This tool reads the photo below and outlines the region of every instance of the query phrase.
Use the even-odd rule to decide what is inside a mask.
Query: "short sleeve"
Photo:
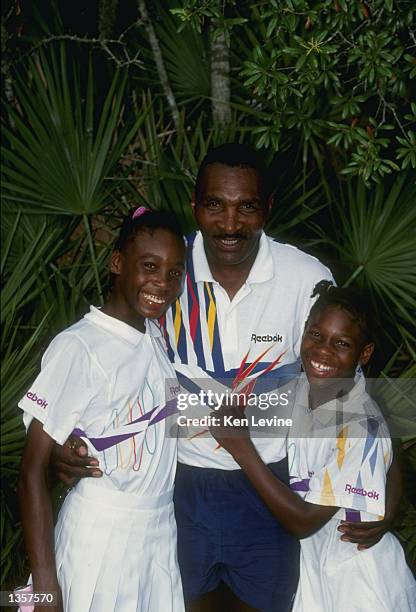
[[[46,433],[61,444],[65,442],[96,395],[104,380],[104,374],[97,365],[87,346],[73,334],[63,333],[55,337],[42,358],[41,371],[28,391],[19,403],[19,407],[24,411],[24,423],[27,429],[34,417],[41,422]]]
[[[305,497],[305,501],[326,506],[335,506],[381,517],[385,514],[385,498],[386,476],[392,458],[391,441],[385,424],[376,418],[369,417],[360,423],[352,423],[344,426],[333,441],[328,459],[323,467],[312,475],[309,482],[309,490]]]

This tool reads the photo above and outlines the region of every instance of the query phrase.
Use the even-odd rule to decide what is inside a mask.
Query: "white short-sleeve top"
[[[385,493],[387,472],[392,460],[392,447],[387,425],[378,407],[365,391],[365,379],[363,375],[357,375],[355,384],[347,396],[329,402],[312,411],[308,410],[308,396],[309,384],[304,373],[299,380],[293,413],[293,424],[288,437],[288,449],[290,486],[308,502],[326,506],[336,506],[340,508],[333,519],[341,520],[372,521],[383,518],[385,507]]]
[[[142,333],[125,323],[91,307],[89,312],[79,321],[55,337],[43,356],[40,373],[19,404],[24,413],[24,422],[28,428],[33,417],[41,422],[46,433],[62,445],[73,431],[85,439],[91,455],[98,458],[104,477],[95,481],[98,486],[151,496],[157,496],[172,489],[176,465],[177,445],[175,424],[176,400],[175,374],[166,354],[163,338],[154,325],[147,327],[146,333]]]

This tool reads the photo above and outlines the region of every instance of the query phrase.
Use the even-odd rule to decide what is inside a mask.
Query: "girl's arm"
[[[337,511],[339,507],[317,505],[306,502],[286,485],[279,480],[263,462],[251,440],[247,429],[243,427],[227,426],[214,426],[210,428],[211,433],[222,446],[232,455],[256,490],[263,501],[269,509],[284,527],[295,536],[300,539],[311,535],[322,527]],[[226,415],[241,418],[241,414],[232,409],[215,412],[216,417]]]
[[[61,595],[57,577],[54,549],[54,535],[52,507],[48,489],[48,467],[51,451],[55,442],[43,429],[42,424],[34,418],[28,430],[25,448],[22,459],[18,484],[18,491],[25,544],[29,559],[32,572],[33,588],[35,592],[56,592],[57,604],[54,610],[62,610]],[[43,610],[42,606],[36,606],[36,610]]]
[[[316,505],[304,501],[299,495],[295,493],[285,484],[280,481],[263,462],[251,440],[245,439],[239,452],[233,455],[235,459],[265,504],[283,526],[296,537],[301,539],[311,535],[320,529],[337,511],[338,507]]]

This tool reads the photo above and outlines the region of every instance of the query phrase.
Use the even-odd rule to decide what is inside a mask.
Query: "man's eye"
[[[314,329],[308,329],[308,334],[314,337],[318,337],[320,334],[318,330]]]
[[[251,202],[246,202],[242,204],[241,207],[244,210],[255,210],[258,208],[255,203]]]
[[[209,200],[206,202],[206,206],[211,209],[218,209],[220,206],[220,202],[219,202],[215,200]]]

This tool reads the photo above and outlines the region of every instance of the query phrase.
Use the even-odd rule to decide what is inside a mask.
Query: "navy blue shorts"
[[[241,470],[224,470],[201,468],[178,464],[174,497],[178,534],[178,556],[186,602],[190,601],[217,588],[221,581],[227,584],[236,596],[249,605],[263,612],[286,612],[290,609],[299,578],[299,542],[284,529],[263,503]],[[268,466],[281,481],[288,483],[287,459]]]

